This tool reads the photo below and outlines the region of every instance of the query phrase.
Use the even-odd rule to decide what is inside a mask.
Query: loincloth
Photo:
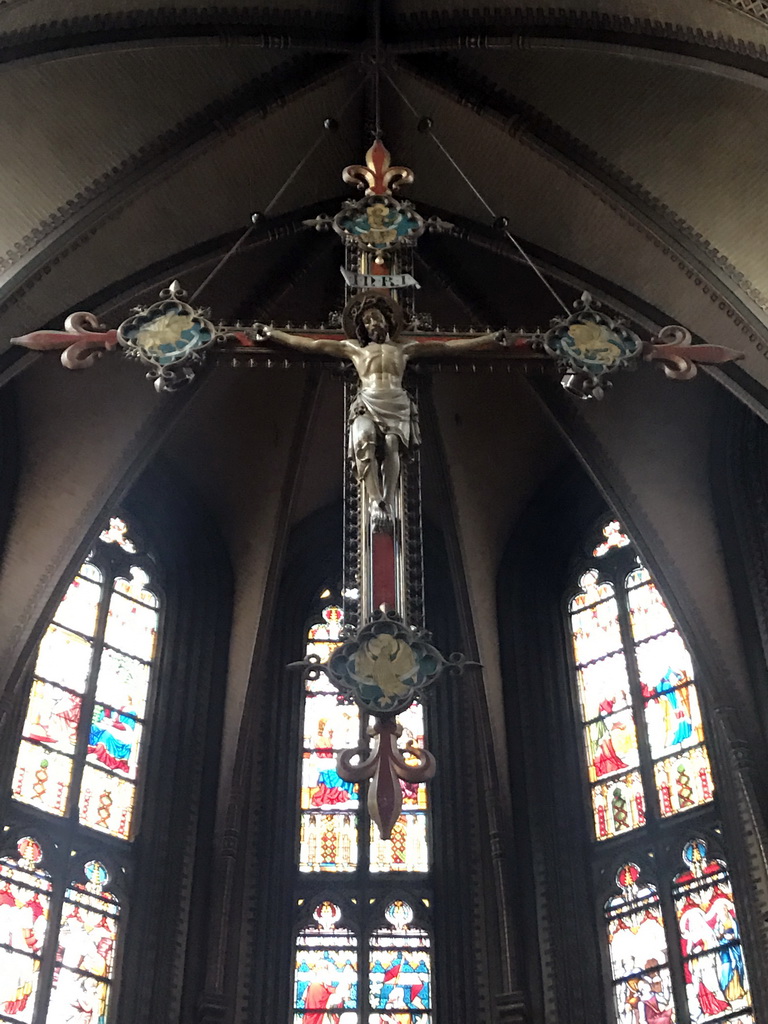
[[[350,424],[360,416],[368,416],[383,435],[392,434],[396,435],[406,449],[415,448],[421,442],[420,433],[415,404],[408,393],[403,388],[397,389],[376,390],[360,388],[350,407],[348,420]]]

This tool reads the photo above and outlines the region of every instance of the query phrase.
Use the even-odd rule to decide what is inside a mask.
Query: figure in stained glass
[[[118,709],[97,705],[90,729],[88,745],[88,753],[94,755],[98,762],[115,771],[128,772],[133,742],[133,733],[136,727],[136,717],[130,707]]]
[[[693,734],[693,729],[687,691],[675,689],[684,681],[683,675],[670,667],[653,688],[644,687],[644,698],[658,700],[663,709],[664,733],[665,737],[664,744],[667,748],[683,745]]]
[[[641,881],[639,868],[634,863],[627,863],[617,872],[616,881],[621,893],[609,899],[605,907],[611,966],[614,983],[614,999],[617,1017],[620,1024],[671,1024],[675,1019],[671,981],[667,965],[667,949],[665,932],[657,893],[654,887]]]
[[[592,744],[592,757],[595,774],[598,778],[630,767],[619,756],[614,746],[613,735],[615,731],[624,732],[626,727],[622,721],[615,719],[611,720],[610,728],[606,724],[605,717],[601,717],[592,726],[590,730],[590,737]],[[604,700],[599,707],[602,716],[609,716],[613,711],[615,700]]]
[[[701,839],[694,839],[685,844],[683,858],[689,869],[675,878],[674,895],[688,999],[693,1019],[711,1019],[749,1006],[749,988],[728,872],[722,862],[708,859],[706,843]]]

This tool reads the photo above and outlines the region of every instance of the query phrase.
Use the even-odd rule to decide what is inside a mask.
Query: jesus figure
[[[386,297],[373,293],[362,298],[354,317],[356,339],[342,340],[299,336],[258,324],[260,336],[294,348],[350,359],[357,372],[360,385],[349,412],[349,456],[354,460],[357,478],[365,487],[374,515],[394,518],[395,500],[400,473],[401,457],[419,444],[420,436],[417,412],[414,402],[403,386],[403,377],[409,360],[417,356],[432,356],[476,349],[489,343],[506,344],[506,334],[504,330],[466,338],[443,341],[422,341],[398,338],[396,318]]]

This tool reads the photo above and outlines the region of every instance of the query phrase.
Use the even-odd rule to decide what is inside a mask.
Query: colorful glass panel
[[[427,872],[429,865],[428,827],[427,816],[423,813],[427,807],[427,787],[422,783],[410,783],[400,780],[403,812],[393,828],[390,840],[386,841],[381,840],[377,828],[371,824],[369,859],[371,872]],[[403,730],[397,742],[406,762],[415,764],[418,760],[406,750],[406,744],[411,743],[420,748],[424,747],[424,714],[422,705],[416,702],[396,717]]]
[[[12,791],[14,798],[56,815],[63,815],[66,811],[67,798],[73,765],[73,759],[39,745],[22,739],[19,749],[12,787]]]
[[[318,871],[339,872],[353,871],[357,865],[358,855],[357,849],[358,841],[357,815],[353,813],[310,812],[302,813],[301,820],[300,849],[300,870],[304,872],[314,872]]]
[[[339,750],[357,746],[359,739],[359,715],[356,705],[333,689],[326,676],[322,673],[321,678],[326,688],[325,692],[308,692],[305,704],[304,727],[304,749],[309,750]]]
[[[697,744],[703,740],[703,727],[695,689],[692,685],[672,688],[669,675],[665,675],[655,689],[657,695],[646,701],[645,710],[646,724],[652,756],[656,758]]]
[[[322,663],[326,662],[334,649],[341,641],[341,631],[344,625],[342,609],[337,606],[331,605],[323,609],[321,622],[314,625],[308,630],[308,641],[305,652],[306,656],[313,655],[319,658]]]
[[[158,608],[157,597],[148,589],[149,577],[140,567],[132,566],[130,578],[122,577],[115,578],[114,591],[153,608]]]
[[[358,788],[356,784],[343,781],[335,770],[335,758],[331,753],[305,752],[302,765],[302,787],[301,804],[302,810],[358,810]]]
[[[99,539],[105,543],[115,543],[129,554],[136,554],[136,548],[134,544],[127,535],[129,528],[124,521],[116,517],[111,517],[109,523],[109,527],[100,534]]]
[[[382,840],[375,825],[371,822],[370,837],[370,871],[374,873],[389,872],[427,872],[429,868],[428,858],[427,825],[425,812],[403,812],[393,827],[390,840]]]
[[[358,747],[360,736],[360,714],[354,702],[337,692],[322,669],[314,679],[307,680],[303,716],[303,752],[301,774],[301,792],[300,871],[346,872],[355,870],[357,862],[359,787],[342,779],[336,770],[336,760],[340,750]],[[305,655],[316,655],[324,663],[341,640],[343,616],[340,608],[331,604],[322,611],[322,620],[308,629]]]
[[[22,734],[25,739],[43,743],[48,747],[70,754],[74,754],[77,738],[77,728],[80,715],[81,697],[57,686],[35,679],[32,687]]]
[[[89,641],[55,625],[51,625],[46,632],[39,646],[35,670],[35,675],[60,684],[81,694],[85,691],[91,663],[92,646]]]
[[[712,800],[714,791],[714,786],[707,749],[703,745],[687,751],[681,755],[656,762],[654,772],[659,801],[660,813],[664,817],[704,804]]]
[[[339,1024],[358,1021],[357,1013],[352,1012],[358,1007],[358,958],[356,937],[352,932],[340,926],[342,915],[340,908],[328,900],[316,906],[313,915],[316,925],[303,929],[298,935],[294,979],[294,995],[295,1021],[299,1024]]]
[[[715,1021],[734,1013],[750,1010],[750,990],[740,938],[737,916],[728,872],[724,863],[708,859],[706,842],[697,838],[687,842],[682,853],[687,869],[675,878],[673,896],[679,931],[687,998],[692,1021]]]
[[[130,709],[116,709],[96,703],[89,732],[87,761],[101,765],[124,777],[134,779],[136,775],[137,761],[141,736],[141,726]]]
[[[588,721],[610,712],[630,705],[630,689],[624,654],[620,652],[578,668],[577,679],[583,720]]]
[[[624,547],[630,544],[629,538],[624,534],[618,521],[614,520],[605,525],[602,530],[604,541],[598,544],[592,553],[594,557],[601,557],[613,549]]]
[[[107,772],[86,764],[83,771],[79,802],[79,819],[82,824],[124,839],[130,838],[130,831],[135,795],[135,787],[133,783]]]
[[[432,1008],[430,943],[428,933],[413,926],[413,910],[404,900],[396,900],[387,907],[384,915],[390,927],[375,931],[370,940],[369,969],[369,1004],[375,1012],[368,1020],[377,1024],[388,1024],[393,1020],[407,1024],[418,1021],[429,1021]]]
[[[667,964],[668,954],[665,930],[657,893],[654,887],[641,882],[638,865],[627,863],[619,870],[616,881],[621,893],[609,899],[605,907],[605,914],[613,984],[614,1005],[618,1024],[637,1024],[638,1020],[652,1021],[656,1024],[674,1024],[676,1019],[670,975]]]
[[[604,840],[642,826],[646,820],[644,792],[639,771],[633,771],[625,775],[616,777],[607,782],[595,784],[592,789],[592,800],[595,832],[597,839]]]
[[[693,678],[693,668],[688,650],[647,570],[641,565],[627,577],[627,600],[635,646],[634,650],[642,695],[646,730],[653,765],[660,815],[666,817],[712,801],[714,789],[708,755],[704,742],[704,728]]]
[[[586,731],[588,754],[588,765],[590,781],[596,781],[637,766],[639,762],[639,756],[631,708],[625,708],[612,714],[607,713],[588,726]]]
[[[581,708],[588,777],[591,785],[595,832],[598,839],[605,839],[645,824],[645,806],[640,773],[634,770],[639,764],[639,752],[625,655],[622,649],[618,602],[609,583],[599,583],[596,571],[589,571],[581,579],[582,594],[577,595],[571,603],[572,637],[577,668],[577,684]]]
[[[61,1021],[75,1020],[98,1024],[106,1019],[110,987],[113,970],[119,911],[118,901],[102,888],[108,880],[107,872],[99,862],[90,862],[85,867],[86,882],[74,884],[67,890],[61,916],[52,988],[46,1020],[48,1024],[57,1024]]]
[[[0,857],[0,1014],[3,1018],[25,1023],[31,1021],[40,969],[40,960],[47,931],[51,889],[50,876],[38,867],[42,854],[38,841],[25,836],[17,844],[19,857]]]

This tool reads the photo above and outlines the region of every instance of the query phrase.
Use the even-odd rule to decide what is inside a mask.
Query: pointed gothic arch
[[[196,1005],[202,978],[182,996],[183,978],[196,976],[195,958],[201,955],[206,927],[202,910],[209,885],[209,840],[200,838],[212,830],[221,710],[214,680],[225,670],[230,598],[229,568],[215,530],[182,487],[157,465],[145,473],[118,509],[155,561],[136,551],[109,557],[109,545],[97,539],[110,518],[101,516],[84,545],[98,553],[87,562],[98,565],[99,584],[78,572],[81,587],[92,584],[103,591],[92,642],[96,653],[83,693],[80,733],[74,745],[40,729],[32,736],[43,687],[57,685],[38,673],[37,651],[24,672],[25,684],[5,730],[0,770],[9,783],[18,773],[16,753],[21,741],[50,756],[66,757],[56,746],[66,746],[75,763],[69,802],[46,811],[34,791],[22,783],[17,799],[4,799],[0,808],[4,826],[0,878],[21,874],[20,892],[28,893],[32,876],[50,875],[47,935],[40,924],[25,942],[25,960],[35,960],[32,986],[19,984],[19,1003],[9,1020],[61,1020],[67,984],[74,994],[74,980],[90,989],[82,998],[99,1001],[110,984],[108,1021],[117,1014],[147,1024],[172,1006],[180,1016]],[[152,575],[151,593],[162,604],[163,622],[154,662],[153,694],[131,711],[112,698],[125,682],[119,671],[111,674],[112,697],[99,690],[98,656],[118,650],[114,623],[106,618],[110,600],[133,602],[141,615],[153,600],[139,600],[145,577],[130,574],[130,563],[144,566]],[[123,787],[134,784],[136,761],[120,733],[145,731],[134,822],[89,821],[83,809],[85,789],[78,780],[94,770]],[[56,612],[37,625],[37,637],[73,627]],[[90,968],[75,950],[74,923],[83,919],[94,929],[81,928],[81,947],[90,942]],[[73,662],[59,696],[77,697]],[[48,725],[60,724],[63,737],[70,719],[54,705]],[[43,988],[50,992],[50,1009],[46,1019],[46,993],[40,994],[33,1018],[32,1001]],[[60,583],[59,595],[71,592],[72,573]],[[35,921],[44,919],[37,905],[42,896],[33,900],[31,911]],[[175,949],[174,957],[158,957],[158,949]],[[46,666],[58,664],[48,651]],[[0,940],[6,952],[14,945]]]

